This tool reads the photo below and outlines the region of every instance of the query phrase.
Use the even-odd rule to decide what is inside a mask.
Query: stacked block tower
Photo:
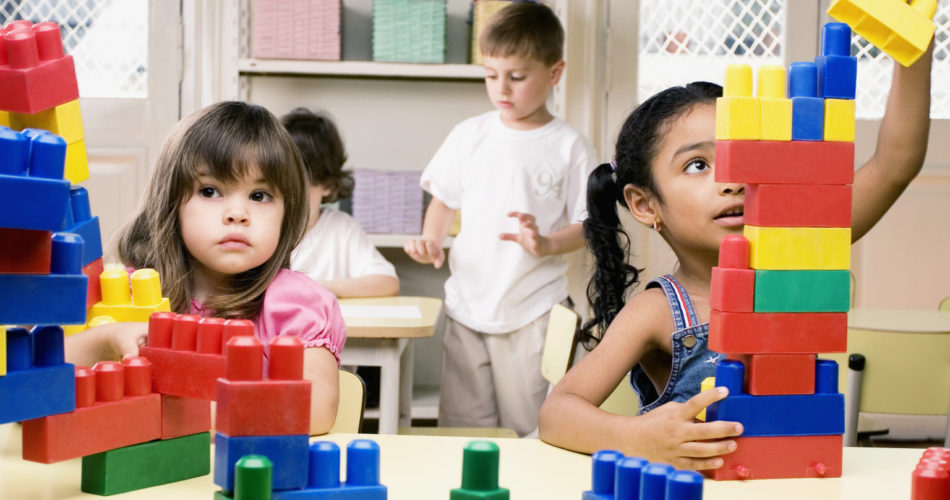
[[[822,30],[821,55],[812,62],[790,64],[787,83],[781,67],[763,67],[759,73],[757,97],[752,97],[752,72],[748,66],[729,66],[723,96],[717,103],[715,181],[745,184],[744,235],[724,238],[720,246],[719,266],[714,268],[711,282],[710,349],[727,355],[717,368],[714,385],[728,387],[731,395],[708,408],[707,420],[739,421],[745,427],[736,452],[724,456],[725,465],[710,474],[716,480],[840,476],[844,419],[844,398],[837,390],[838,368],[834,361],[815,359],[818,352],[845,352],[850,291],[851,204],[854,156],[856,59],[850,56],[851,30],[845,23],[827,23]]]
[[[614,450],[600,450],[592,455],[592,489],[582,494],[582,500],[649,500],[654,499],[677,500],[701,500],[703,496],[703,476],[696,471],[678,470],[668,464],[649,462],[643,458],[628,456]]]

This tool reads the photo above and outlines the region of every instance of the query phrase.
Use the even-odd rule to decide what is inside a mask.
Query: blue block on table
[[[41,325],[58,324],[82,324],[86,322],[86,302],[88,278],[83,274],[73,275],[26,275],[0,274],[0,323]]]
[[[6,333],[6,353],[7,373],[0,378],[0,424],[26,420],[73,411],[75,407],[75,366],[64,362],[62,327],[55,326],[39,326],[30,331],[22,328],[10,328]]]
[[[74,186],[70,191],[69,204],[62,228],[63,231],[80,235],[85,243],[83,251],[82,266],[86,266],[102,256],[101,230],[98,217],[91,215],[91,211],[88,193],[84,187]]]
[[[307,486],[308,476],[308,453],[309,435],[301,435],[249,436],[231,437],[216,432],[215,440],[214,483],[227,491],[234,490],[234,473],[235,465],[240,458],[246,455],[264,455],[273,463],[273,481],[272,486],[274,490],[289,489],[302,489]]]
[[[818,69],[818,86],[819,96],[823,98],[843,99],[854,100],[856,92],[856,83],[857,61],[855,57],[829,55],[831,56],[819,56],[814,59]]]
[[[343,485],[335,488],[328,488],[274,491],[272,496],[272,500],[387,500],[387,487],[382,485],[372,486],[355,486]]]
[[[69,203],[70,182],[65,180],[0,174],[0,198],[4,207],[0,212],[0,227],[22,229],[53,231],[58,231],[62,228]]]
[[[387,488],[379,482],[379,445],[373,441],[362,439],[350,441],[347,447],[347,468],[346,483],[340,484],[340,451],[337,444],[327,441],[318,441],[311,444],[308,453],[309,471],[306,489],[298,490],[275,491],[272,500],[387,500]]]
[[[824,99],[813,97],[797,97],[792,99],[792,140],[798,140],[821,141],[824,139]]]

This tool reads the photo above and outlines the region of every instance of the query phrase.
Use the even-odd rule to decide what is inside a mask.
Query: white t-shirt
[[[512,210],[535,215],[540,234],[547,235],[586,218],[586,186],[589,173],[594,167],[595,150],[583,136],[561,119],[556,118],[542,127],[530,130],[513,130],[502,124],[498,110],[464,120],[451,131],[422,174],[421,186],[449,207],[461,210],[461,231],[452,244],[449,259],[451,274],[445,285],[445,308],[451,317],[471,329],[485,333],[505,333],[521,328],[549,311],[552,306],[567,297],[567,258],[562,255],[539,258],[531,255],[518,243],[499,240],[499,234],[519,232],[517,219],[506,216]]]
[[[317,222],[304,236],[291,255],[291,269],[305,273],[313,279],[321,282],[338,279],[345,279],[374,274],[380,274],[397,277],[394,266],[385,259],[375,247],[359,224],[352,216],[325,205]]]

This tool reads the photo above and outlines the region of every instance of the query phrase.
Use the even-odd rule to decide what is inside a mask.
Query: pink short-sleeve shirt
[[[316,282],[304,274],[286,269],[281,269],[266,291],[260,313],[253,321],[255,325],[255,334],[265,346],[274,338],[280,335],[289,335],[299,337],[306,348],[315,347],[325,347],[336,357],[338,364],[346,338],[346,330],[341,310],[335,296]],[[206,316],[213,314],[195,301],[191,303],[191,313]],[[265,364],[267,356],[265,348]]]

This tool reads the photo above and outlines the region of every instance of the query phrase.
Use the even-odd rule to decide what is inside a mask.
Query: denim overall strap
[[[669,303],[674,322],[674,331],[678,331],[695,326],[700,324],[695,312],[695,309],[689,296],[685,290],[671,274],[666,274],[655,279],[649,283],[646,288],[652,288],[658,285],[661,287]]]

